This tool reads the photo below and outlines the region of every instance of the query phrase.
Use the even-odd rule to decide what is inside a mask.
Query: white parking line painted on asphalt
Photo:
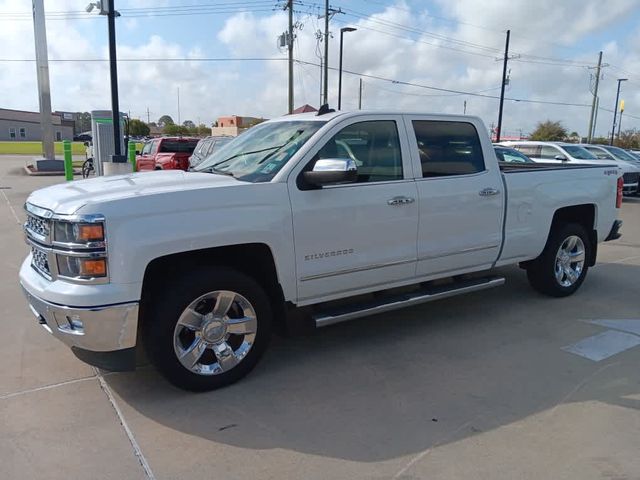
[[[9,199],[4,191],[0,190],[12,214],[16,221],[20,226],[22,223],[15,210],[11,204]]]
[[[589,320],[586,322],[617,330],[632,333],[640,336],[640,319],[598,319],[596,320]]]
[[[640,345],[640,336],[634,335],[629,333],[612,330],[608,330],[601,333],[584,339],[574,344],[562,347],[564,351],[578,355],[593,361],[598,362],[636,346]]]

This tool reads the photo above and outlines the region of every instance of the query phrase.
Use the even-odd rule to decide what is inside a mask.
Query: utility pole
[[[467,103],[466,99],[463,104],[463,114],[466,115]]]
[[[322,57],[320,60],[320,92],[319,96],[320,100],[320,105],[324,104],[323,103],[322,99],[323,97],[323,73],[324,65]]]
[[[591,133],[591,134],[592,139],[595,135],[596,126],[597,122],[599,107],[599,97],[597,97],[596,100],[596,105],[594,119],[593,125],[593,129]]]
[[[502,129],[502,122],[504,99],[506,81],[508,58],[509,45],[510,35],[510,30],[507,30],[506,35],[506,40],[504,57],[503,64],[503,70],[499,110],[498,123],[496,137],[496,143],[500,142],[501,133]]]
[[[43,0],[33,0],[32,4],[33,10],[34,33],[35,43],[35,50],[39,96],[39,103],[41,118],[42,144],[42,154],[44,159],[50,160],[55,159],[50,88],[48,65],[48,58],[46,34],[46,27]]]
[[[599,52],[598,63],[596,68],[596,72],[594,90],[592,104],[590,119],[588,133],[587,143],[591,143],[592,139],[592,133],[595,128],[596,104],[598,93],[599,82],[601,70],[602,62],[602,58],[603,52],[601,51]]]
[[[325,42],[324,49],[324,74],[323,97],[323,104],[328,104],[328,65],[329,43],[329,0],[325,0],[325,25],[324,38]]]
[[[293,0],[288,0],[286,8],[288,9],[288,80],[288,111],[290,115],[294,109],[294,96],[293,63],[293,45],[294,40],[293,31]]]
[[[150,122],[150,114],[148,106],[146,110],[147,116],[147,124],[151,123]]]
[[[359,92],[358,109],[361,110],[362,108],[362,99],[363,85],[363,81],[361,77],[359,80]]]

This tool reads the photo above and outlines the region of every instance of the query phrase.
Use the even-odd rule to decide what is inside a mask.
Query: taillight
[[[621,208],[622,204],[623,196],[624,181],[622,177],[619,177],[617,181],[617,187],[616,204],[616,208]]]

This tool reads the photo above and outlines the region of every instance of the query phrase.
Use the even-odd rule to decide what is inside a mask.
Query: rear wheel
[[[148,314],[143,326],[143,341],[147,352],[153,364],[174,385],[188,390],[201,391],[216,389],[231,384],[248,374],[257,363],[268,345],[271,334],[272,315],[269,300],[261,286],[249,276],[230,268],[212,268],[195,271],[182,276],[149,303]]]
[[[93,160],[92,158],[88,158],[88,159],[84,161],[81,170],[83,179],[84,178],[88,178],[93,172],[94,171]]]
[[[542,254],[527,267],[527,273],[528,279],[533,288],[544,294],[556,297],[564,297],[572,294],[580,287],[586,276],[589,267],[587,261],[590,256],[592,247],[587,232],[580,224],[565,224],[553,228]]]

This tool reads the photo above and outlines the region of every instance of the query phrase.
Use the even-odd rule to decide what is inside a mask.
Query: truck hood
[[[75,214],[82,206],[127,198],[205,188],[219,187],[243,184],[232,177],[206,173],[186,172],[179,170],[164,170],[160,171],[134,173],[125,175],[105,176],[91,179],[68,182],[48,187],[34,191],[28,198],[27,202],[63,215]]]

